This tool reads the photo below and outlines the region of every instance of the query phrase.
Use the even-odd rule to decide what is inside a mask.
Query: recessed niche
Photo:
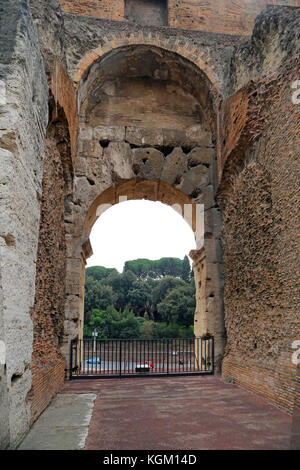
[[[141,25],[168,26],[168,0],[125,0],[125,18],[131,22],[133,22]]]

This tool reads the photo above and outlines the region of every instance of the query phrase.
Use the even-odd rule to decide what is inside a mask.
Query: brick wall
[[[286,69],[276,76],[268,77],[253,85],[254,91],[249,89],[247,113],[238,99],[241,120],[244,124],[247,116],[247,128],[231,156],[232,164],[226,161],[227,169],[223,174],[230,182],[227,188],[227,200],[223,213],[224,289],[225,321],[228,339],[223,366],[223,375],[232,377],[236,383],[260,395],[281,408],[292,414],[296,368],[291,359],[291,346],[293,341],[299,338],[299,306],[300,302],[298,286],[299,268],[297,256],[299,249],[298,235],[300,231],[298,212],[300,204],[298,187],[299,177],[299,164],[300,106],[293,104],[291,83],[298,78],[299,66],[292,59]],[[235,121],[239,123],[236,115]]]
[[[55,364],[46,369],[47,368],[41,368],[33,364],[32,369],[33,383],[29,398],[31,402],[31,425],[33,423],[47,406],[51,400],[57,393],[63,385],[64,381],[64,377],[65,363],[62,359],[58,358]]]
[[[59,1],[64,12],[101,18],[106,18],[116,20],[124,20],[124,0],[59,0]]]
[[[65,372],[65,362],[59,349],[63,338],[65,295],[66,251],[64,217],[66,198],[71,182],[70,166],[71,162],[69,140],[69,136],[65,121],[54,115],[57,111],[54,104],[52,118],[54,122],[49,128],[45,142],[45,153],[39,241],[37,255],[35,300],[31,315],[34,327],[34,335],[32,361],[32,387],[29,398],[31,405],[31,423],[35,420],[59,390],[63,384]]]
[[[251,34],[256,16],[269,5],[300,6],[300,0],[209,0],[205,1],[193,0],[168,0],[168,26],[175,28],[181,28],[191,30],[197,30],[242,35]],[[65,12],[102,18],[107,18],[115,20],[124,20],[125,16],[125,4],[124,0],[114,0],[113,2],[109,0],[59,0],[61,4],[62,8]],[[130,8],[137,11],[145,1],[146,6],[145,15],[139,15],[143,24],[151,24],[148,20],[144,23],[146,16],[150,18],[148,4],[151,1],[137,0],[137,6],[132,5],[135,0],[130,0]],[[153,10],[157,10],[158,0],[153,0]],[[137,21],[136,14],[131,19],[129,14],[128,19],[132,21]],[[155,13],[152,18],[157,19],[157,14]],[[131,13],[128,9],[127,13]],[[156,22],[152,24],[160,24]]]

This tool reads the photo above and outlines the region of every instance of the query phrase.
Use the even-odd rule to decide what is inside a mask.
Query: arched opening
[[[118,203],[125,195],[127,200],[147,199],[177,206],[188,220],[196,236],[196,248],[193,252],[193,259],[196,264],[202,247],[205,251],[206,265],[205,275],[208,279],[209,288],[205,278],[202,303],[197,302],[195,321],[199,337],[208,333],[216,337],[216,362],[220,365],[224,344],[224,330],[223,326],[221,264],[219,233],[221,223],[219,210],[214,199],[214,189],[216,178],[216,130],[214,103],[214,89],[205,74],[191,62],[172,52],[152,46],[141,45],[118,48],[94,62],[86,72],[78,88],[79,131],[78,152],[75,167],[75,185],[68,237],[69,264],[67,270],[65,334],[64,355],[69,356],[69,339],[82,336],[84,303],[84,279],[85,263],[91,253],[89,236],[94,223],[100,214],[98,209],[101,205]],[[206,320],[201,323],[198,319],[204,307]],[[200,289],[200,283],[196,279],[196,290]],[[201,266],[196,275],[202,275]]]
[[[176,257],[181,259],[192,250],[196,248],[196,244],[193,231],[181,214],[180,206],[170,207],[158,201],[154,202],[146,200],[128,201],[124,199],[113,206],[106,204],[96,210],[99,216],[91,231],[90,238],[93,254],[87,261],[87,266],[101,265],[108,268],[112,267],[122,272],[126,261],[141,258],[153,260],[165,257]]]
[[[122,201],[112,206],[108,203],[99,205],[96,212],[99,216],[92,229],[90,237],[93,254],[87,261],[87,268],[85,274],[84,326],[84,336],[91,338],[93,329],[97,332],[99,338],[144,339],[148,340],[160,337],[193,337],[195,302],[195,286],[188,255],[191,249],[196,249],[195,234],[180,212],[180,206],[171,207],[158,201],[154,202],[148,200],[126,201],[123,195]],[[120,322],[111,323],[110,311],[114,311]],[[124,322],[128,317],[128,323]]]

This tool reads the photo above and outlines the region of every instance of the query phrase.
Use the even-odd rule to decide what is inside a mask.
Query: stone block
[[[78,136],[80,140],[85,141],[91,141],[93,138],[93,129],[90,127],[85,127],[81,126],[79,129],[79,134]]]
[[[219,208],[211,208],[207,210],[206,209],[204,216],[204,221],[205,235],[210,234],[214,236],[215,237],[219,238],[221,234],[222,225],[222,221],[221,212]]]
[[[133,170],[136,175],[142,178],[154,180],[160,179],[163,167],[164,159],[164,155],[159,151],[153,148],[140,148],[136,149],[133,149]]]
[[[77,157],[76,162],[75,172],[76,176],[83,176],[85,175],[87,171],[87,167],[86,158],[81,157]]]
[[[135,127],[126,127],[126,141],[132,144],[142,146],[146,145],[151,146],[161,146],[164,144],[163,139],[163,131],[160,129],[141,128]]]
[[[78,296],[76,295],[68,295],[66,299],[65,306],[65,319],[67,320],[71,320],[78,319],[79,315],[79,310],[80,300]]]
[[[125,127],[121,126],[98,126],[93,129],[93,135],[94,139],[98,139],[100,141],[117,141],[117,142],[126,140],[125,139]]]
[[[213,148],[203,147],[195,147],[188,155],[188,161],[189,165],[193,167],[202,164],[211,165],[215,150]]]
[[[193,202],[197,204],[204,204],[205,210],[206,210],[215,205],[214,194],[214,190],[212,185],[209,185],[205,187],[200,189],[199,189],[195,198],[193,198]]]
[[[198,166],[191,169],[184,175],[180,188],[183,191],[187,194],[191,196],[209,184],[209,172],[206,167],[202,165],[198,165]]]
[[[179,184],[182,180],[183,175],[187,172],[187,160],[186,156],[180,147],[177,147],[167,156],[164,167],[162,175],[162,180],[167,182],[170,184],[175,184],[175,185]]]
[[[172,129],[163,129],[163,145],[166,147],[180,147],[186,140],[186,134],[184,130]]]
[[[108,160],[112,165],[114,173],[120,178],[125,179],[131,179],[134,175],[132,168],[132,155],[131,148],[129,144],[125,142],[110,142],[109,146],[104,149],[104,158]]]
[[[220,242],[218,239],[212,239],[214,238],[207,239],[207,237],[204,241],[204,245],[206,257],[206,261],[209,263],[221,263],[222,261],[222,250]]]
[[[181,145],[190,146],[195,146],[193,145],[211,147],[212,145],[211,133],[205,129],[204,129],[202,125],[196,125],[194,126],[189,127],[191,128],[186,129],[186,135],[185,142]]]

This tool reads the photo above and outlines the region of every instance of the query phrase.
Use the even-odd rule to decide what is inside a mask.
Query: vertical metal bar
[[[145,366],[145,340],[142,340],[141,342],[141,346],[143,350],[143,363]]]
[[[127,340],[125,339],[126,340],[122,340],[121,357],[121,370],[123,371],[123,375],[127,374],[126,373],[126,354],[127,344]]]
[[[112,340],[110,340],[109,345],[109,354],[110,360],[109,365],[110,363],[109,369],[109,373],[112,373],[113,375],[114,369],[113,355],[114,351],[113,346],[114,341]]]
[[[93,340],[91,344],[92,348],[91,354],[92,356],[92,362],[91,366],[92,365],[91,369],[92,369],[91,373],[94,374],[94,337]]]
[[[99,370],[99,374],[102,374],[103,360],[103,340],[100,340],[99,343],[99,347],[100,351],[99,352],[100,356],[98,357],[100,357]]]
[[[167,374],[169,374],[169,339],[167,339]]]
[[[141,351],[141,342],[140,341],[142,340],[138,340],[139,350],[139,358],[140,364],[142,362]]]
[[[212,350],[212,374],[214,374],[214,369],[215,371],[214,366],[215,368],[214,364],[215,360],[214,359],[214,338],[213,336],[211,340]]]
[[[129,375],[129,368],[130,352],[130,340],[127,341],[127,347],[126,345],[127,349],[126,353],[127,367],[127,372]]]
[[[113,340],[113,353],[114,361],[113,359],[114,374],[116,373],[117,369],[117,362],[118,360],[117,355],[116,340]]]
[[[179,339],[178,354],[178,369],[180,373],[181,371],[181,360],[182,362],[181,353],[181,339]]]
[[[86,371],[86,366],[85,351],[85,344],[86,340],[84,339],[82,340],[83,356],[83,371],[84,375]]]
[[[115,340],[112,340],[112,360],[113,374],[115,374],[116,360],[115,361],[116,357],[115,350],[116,345],[115,344]]]
[[[82,352],[83,340],[80,340],[79,347],[79,366],[78,373],[79,375],[82,371]]]
[[[202,372],[202,363],[203,365],[202,356],[202,338],[200,338],[200,367]]]
[[[69,379],[72,380],[72,376],[73,360],[73,340],[71,340],[70,345],[70,372]]]
[[[121,360],[123,375],[125,375],[127,371],[126,370],[126,355],[127,345],[127,341],[126,339],[122,341],[122,351]]]
[[[176,339],[172,339],[172,349],[171,347],[172,351],[172,372],[176,372],[176,355],[177,357],[176,350]]]
[[[106,340],[104,340],[103,343],[104,349],[103,354],[104,368],[103,373],[105,376],[106,370]]]
[[[159,359],[159,370],[157,371],[161,372],[164,363],[161,355],[160,346],[161,343],[159,342],[162,340],[158,339],[155,341],[157,342],[156,347],[157,345],[157,355]]]
[[[131,345],[130,343],[131,349],[131,355],[130,353],[131,361],[131,372],[135,371],[134,370],[134,355],[133,344],[133,340],[130,341]]]
[[[156,364],[156,360],[154,355],[153,340],[154,339],[150,339],[149,342],[149,346],[151,349],[151,359],[154,366],[152,369],[152,373],[156,372],[155,371]]]
[[[95,370],[96,368],[95,373],[98,374],[98,358],[100,354],[99,352],[98,354],[98,341],[96,338],[96,345],[95,349],[96,355],[96,361],[95,363],[96,365]]]
[[[89,376],[90,366],[90,362],[89,364],[90,356],[90,344],[89,340],[87,340],[87,345],[88,351],[87,353],[88,359],[87,366],[88,364],[88,369],[87,371]]]
[[[122,365],[122,340],[119,340],[119,365],[120,370],[119,372],[121,378],[122,373],[122,369],[121,371]]]

